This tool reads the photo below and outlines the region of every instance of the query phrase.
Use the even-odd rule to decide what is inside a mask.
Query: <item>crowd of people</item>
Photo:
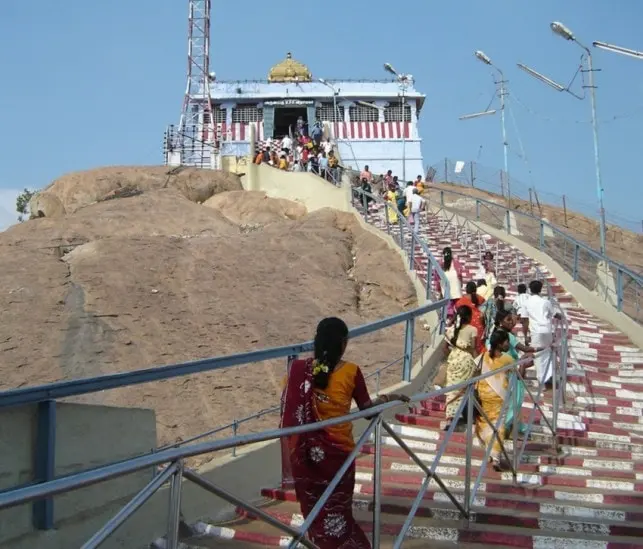
[[[464,283],[462,270],[450,247],[443,249],[442,267],[449,284],[450,294],[445,341],[446,360],[438,381],[440,385],[449,386],[465,382],[478,376],[507,366],[522,358],[526,359],[519,370],[523,377],[527,368],[535,366],[537,380],[546,390],[551,389],[553,373],[552,354],[554,319],[560,317],[549,299],[542,296],[543,284],[539,279],[529,283],[529,295],[525,284],[519,284],[517,297],[509,303],[505,288],[497,284],[492,253],[487,251],[481,259],[476,279]],[[478,417],[475,431],[483,443],[488,444],[495,435],[487,420],[495,425],[499,419],[514,375],[511,369],[487,378],[477,383],[477,397],[486,417]],[[497,471],[509,470],[510,466],[502,457],[501,442],[516,420],[518,432],[524,433],[525,427],[519,420],[525,388],[520,382],[517,386],[517,396],[508,403],[504,424],[493,444],[490,460]],[[447,395],[446,417],[449,422],[445,430],[455,421],[454,431],[463,431],[467,429],[466,410],[460,410],[466,389]],[[520,341],[513,331],[519,323],[524,342]]]
[[[324,138],[321,122],[316,121],[309,134],[301,116],[297,122],[294,132],[292,130],[280,140],[274,141],[270,139],[266,140],[260,150],[258,150],[254,160],[255,164],[265,163],[284,171],[309,172],[319,176],[339,186],[341,178],[339,159],[334,149],[334,145],[329,137]]]
[[[509,471],[511,467],[502,450],[502,443],[514,427],[523,435],[526,429],[520,420],[525,386],[514,382],[517,375],[524,377],[528,368],[535,367],[537,380],[545,392],[552,388],[553,362],[554,319],[559,317],[550,300],[542,295],[544,284],[538,279],[518,286],[516,299],[508,300],[506,289],[498,284],[494,254],[488,250],[482,255],[473,279],[465,282],[463,267],[450,247],[444,247],[442,255],[442,269],[448,281],[450,291],[444,340],[445,361],[434,383],[440,386],[452,386],[498,370],[505,370],[475,383],[475,397],[483,413],[475,413],[475,435],[485,446],[492,445],[489,461],[495,471]],[[408,397],[398,394],[387,394],[374,399],[370,397],[362,372],[356,364],[343,360],[347,345],[348,328],[339,318],[326,318],[319,323],[314,340],[314,356],[307,360],[295,360],[290,364],[282,399],[282,428],[299,426],[348,415],[353,402],[362,410],[395,400],[408,403]],[[290,437],[284,441],[284,483],[293,485],[304,517],[309,515],[329,484],[355,447],[351,422]],[[355,466],[353,462],[312,524],[308,533],[309,539],[322,549],[349,547],[356,549],[370,549],[370,542],[353,516],[352,496],[355,486]],[[385,177],[391,178],[382,192],[386,200],[395,201],[398,211],[410,216],[416,227],[418,222],[412,218],[422,205],[424,188],[420,178],[402,188],[390,172]],[[447,394],[446,409],[447,427],[461,432],[467,429],[467,406],[475,406],[471,400],[465,405],[466,388]],[[373,176],[367,165],[359,176],[362,188],[372,193]],[[445,294],[441,279],[436,275],[436,285]],[[504,410],[506,414],[500,429],[495,430]],[[514,332],[518,325],[523,335],[522,342]],[[505,368],[519,360],[521,364],[517,369]],[[517,393],[509,393],[513,386]]]
[[[542,297],[543,283],[539,280],[530,281],[528,296],[526,284],[519,284],[517,297],[509,303],[504,288],[497,285],[484,291],[491,294],[487,300],[477,291],[496,278],[490,270],[494,259],[486,254],[480,259],[485,278],[465,283],[463,292],[462,269],[450,248],[444,248],[442,269],[453,274],[449,278],[453,292],[445,337],[445,386],[451,386],[511,365],[522,357],[530,357],[518,369],[523,377],[527,368],[535,365],[538,379],[546,389],[551,387],[552,365],[553,319],[557,316],[549,299]],[[390,394],[371,399],[360,366],[343,359],[348,343],[348,328],[340,318],[326,318],[318,324],[314,340],[314,356],[308,359],[295,359],[290,363],[282,399],[281,428],[290,428],[348,415],[354,401],[361,411],[392,401],[408,402],[409,398],[401,394]],[[293,485],[304,517],[309,515],[355,447],[352,422],[348,422],[288,437],[282,441],[284,486]],[[475,415],[475,434],[485,446],[492,444],[490,463],[497,472],[511,470],[500,446],[515,421],[519,430],[525,431],[519,419],[523,395],[522,384],[516,384],[518,395],[510,399],[503,425],[495,434],[495,426],[499,421],[515,375],[515,369],[508,369],[476,382],[476,398],[484,414]],[[353,495],[355,488],[356,467],[354,460],[310,526],[307,537],[321,549],[348,547],[355,549],[371,549],[370,541],[353,516]],[[446,417],[457,431],[466,430],[465,389],[447,395]],[[513,332],[518,321],[522,325],[524,344]]]
[[[381,184],[376,192],[382,198],[397,207],[388,209],[389,223],[398,223],[398,212],[405,216],[408,222],[412,226],[415,233],[419,233],[420,225],[420,214],[426,207],[426,199],[422,196],[425,192],[426,186],[420,174],[415,181],[408,181],[404,186],[399,182],[398,177],[392,174],[392,170],[388,170],[386,174],[381,177]],[[374,196],[374,176],[367,164],[359,175],[359,180],[357,184],[364,192]],[[371,196],[362,195],[361,199],[365,202],[367,209],[375,199]],[[360,193],[355,193],[357,199]]]

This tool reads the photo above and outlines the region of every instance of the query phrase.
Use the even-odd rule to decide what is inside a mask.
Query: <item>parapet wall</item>
[[[56,476],[73,473],[146,453],[156,447],[156,414],[151,410],[66,403],[56,403],[55,419],[54,471]],[[78,540],[65,539],[65,527],[126,497],[131,497],[151,480],[153,471],[149,470],[85,488],[55,497],[53,507],[54,531],[36,530],[33,520],[33,508],[31,504],[0,511],[0,546],[4,549],[24,549],[79,546]],[[0,410],[0,491],[36,481],[36,455],[39,408],[34,405]]]

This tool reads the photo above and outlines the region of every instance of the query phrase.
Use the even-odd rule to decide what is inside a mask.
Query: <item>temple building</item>
[[[246,81],[220,81],[214,78],[210,83],[210,93],[214,123],[214,136],[210,130],[206,111],[200,139],[204,143],[213,143],[215,154],[221,157],[246,157],[250,152],[251,133],[259,146],[277,141],[287,134],[293,134],[300,118],[310,129],[319,120],[324,130],[324,134],[335,142],[343,165],[361,170],[367,164],[374,174],[386,173],[389,169],[401,179],[413,179],[424,172],[417,121],[426,96],[415,90],[412,76],[390,80],[336,80],[315,78],[307,66],[297,61],[289,52],[284,60],[271,68],[266,80]]]

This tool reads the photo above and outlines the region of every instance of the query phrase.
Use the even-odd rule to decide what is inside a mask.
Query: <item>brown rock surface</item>
[[[264,191],[231,191],[215,195],[207,200],[204,205],[218,210],[227,218],[240,225],[252,223],[261,224],[288,219],[295,220],[300,219],[307,214],[306,207],[300,203],[278,198],[268,198]]]
[[[296,204],[243,193],[227,193],[205,206],[195,204],[173,188],[91,204],[59,219],[40,218],[15,226],[0,234],[1,279],[0,310],[0,389],[144,368],[309,340],[320,317],[338,314],[352,327],[415,306],[415,293],[399,255],[390,251],[384,241],[361,227],[352,215],[325,209],[308,215]],[[277,360],[85,396],[85,402],[156,408],[160,443],[184,439],[277,403],[286,360]],[[362,364],[366,373],[401,357],[403,345],[402,325],[352,342],[347,357]],[[252,424],[253,428],[277,424],[274,415]],[[384,380],[399,379],[400,366],[395,366]],[[79,204],[68,195],[67,204]]]
[[[148,191],[154,189],[175,189],[192,202],[202,203],[217,193],[242,189],[239,177],[227,172],[182,167],[178,168],[169,168],[165,166],[137,166],[133,167],[106,167],[66,174],[54,181],[42,191],[42,194],[52,194],[60,200],[66,211],[70,213],[112,195],[119,190],[138,191]]]

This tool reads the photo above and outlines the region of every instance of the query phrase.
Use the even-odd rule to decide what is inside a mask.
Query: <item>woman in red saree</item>
[[[475,282],[471,281],[466,284],[466,292],[455,304],[456,310],[462,306],[469,306],[472,310],[472,316],[470,324],[477,330],[476,347],[476,351],[478,355],[485,351],[484,343],[485,325],[483,312],[480,307],[485,303],[485,299],[477,293],[477,286]]]
[[[355,364],[341,360],[347,346],[348,328],[339,318],[326,318],[319,323],[314,342],[314,359],[292,361],[282,399],[281,428],[303,425],[348,415],[353,399],[361,410],[393,400],[409,401],[407,396],[390,394],[371,400],[360,368]],[[303,516],[307,517],[355,446],[352,423],[348,422],[283,439],[283,452],[291,471],[296,493]],[[308,538],[321,549],[371,549],[371,543],[353,517],[352,502],[355,483],[355,463],[353,462],[308,530]]]

